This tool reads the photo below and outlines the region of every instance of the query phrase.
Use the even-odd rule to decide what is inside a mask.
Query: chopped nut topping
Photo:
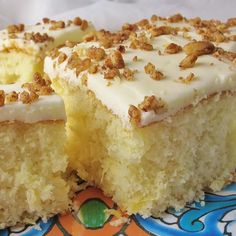
[[[153,22],[156,22],[158,19],[157,15],[152,15],[150,20]]]
[[[18,100],[18,93],[17,93],[14,91],[11,92],[7,94],[6,94],[5,98],[5,102],[6,104],[14,102]]]
[[[17,25],[9,25],[7,28],[8,33],[18,33],[24,31],[24,24],[19,24]]]
[[[5,94],[4,90],[0,90],[0,107],[3,106],[4,106],[5,98]]]
[[[70,56],[68,60],[67,66],[70,70],[71,69],[77,68],[76,67],[81,61],[81,60],[76,52],[73,52],[71,56]]]
[[[113,51],[109,54],[109,58],[110,58],[114,68],[121,69],[125,67],[125,63],[123,59],[122,55],[119,51],[115,50],[117,51]]]
[[[60,64],[64,62],[67,58],[67,55],[65,53],[61,52],[60,51],[58,58],[58,63]]]
[[[132,24],[126,23],[122,26],[122,31],[128,30],[131,31],[136,31],[138,28],[136,24]]]
[[[215,49],[215,47],[212,43],[204,41],[197,41],[195,42],[191,42],[187,44],[183,47],[183,51],[188,55],[193,54],[200,56],[200,55],[209,54],[213,53]]]
[[[117,49],[120,53],[125,53],[125,51],[126,51],[124,46],[123,45],[119,45]]]
[[[169,26],[161,26],[159,27],[154,27],[150,29],[151,34],[154,38],[155,37],[162,35],[176,34],[177,33],[177,29]]]
[[[21,100],[23,104],[30,104],[31,103],[30,96],[29,92],[25,91],[24,91],[20,93],[20,102]]]
[[[45,24],[49,24],[50,23],[50,19],[45,17],[45,18],[42,19],[43,23]]]
[[[160,73],[162,72],[156,70],[155,66],[151,63],[149,63],[143,68],[145,69],[145,73],[150,75],[151,78],[155,80],[160,80],[164,79],[164,77],[163,73]]]
[[[68,41],[68,40],[65,42],[65,46],[71,48],[73,48],[77,43],[76,42]]]
[[[236,18],[231,18],[227,20],[227,25],[230,26],[236,26]]]
[[[85,35],[87,36],[84,36],[83,41],[86,42],[96,41],[97,39],[97,37],[95,33],[93,32],[91,33]]]
[[[120,75],[119,73],[119,70],[115,68],[110,69],[109,67],[106,72],[104,74],[104,79],[109,80],[115,79],[113,78]]]
[[[125,68],[123,72],[123,75],[126,80],[130,81],[134,80],[134,75],[135,71],[128,68]]]
[[[174,43],[170,43],[165,49],[165,53],[172,54],[174,54],[180,52],[182,49],[182,47]]]
[[[46,41],[54,41],[54,38],[49,36],[48,35],[47,33],[41,34],[39,32],[35,33],[31,32],[33,33],[29,33],[27,32],[25,33],[24,34],[24,38],[27,40],[32,40],[36,43],[42,43]]]
[[[174,23],[179,22],[184,20],[182,19],[184,19],[182,15],[178,13],[179,14],[176,14],[168,18],[168,21],[172,23]]]
[[[230,40],[235,41],[236,41],[236,35],[231,35],[229,38]]]
[[[183,69],[194,67],[195,64],[198,57],[198,56],[194,54],[189,54],[191,55],[188,55],[180,62],[179,67]]]
[[[192,82],[192,81],[196,79],[195,75],[192,73],[190,73],[186,78],[180,77],[179,76],[178,81],[183,83],[188,84]]]
[[[166,106],[162,99],[160,98],[157,99],[154,95],[150,96],[145,96],[144,101],[137,106],[142,110],[146,112],[151,111],[153,110],[156,114],[160,114],[161,113],[165,110]]]
[[[57,48],[52,49],[51,51],[49,51],[48,55],[53,59],[54,59],[59,56],[59,52]]]
[[[41,86],[45,86],[46,84],[46,82],[42,77],[40,73],[36,72],[33,76],[33,80],[35,83],[40,85]]]
[[[201,22],[201,18],[200,17],[196,17],[191,19],[190,20],[189,18],[188,23],[190,23],[190,25],[194,26],[198,26]]]
[[[232,52],[226,51],[225,50],[221,48],[217,48],[215,53],[212,55],[215,56],[217,58],[221,59],[225,59],[230,61],[233,62],[236,58],[236,53]]]
[[[39,98],[38,97],[38,95],[49,95],[53,93],[55,91],[49,86],[42,86],[37,93],[31,92],[30,96],[35,99]]]
[[[79,17],[75,17],[73,21],[74,24],[80,26],[82,23],[82,19]]]
[[[97,73],[98,71],[98,65],[93,63],[94,64],[91,64],[88,70],[88,73],[93,74]]]
[[[76,66],[76,76],[77,76],[83,71],[88,70],[91,64],[91,59],[87,58],[84,59],[80,61],[79,62]]]
[[[146,42],[143,42],[137,39],[135,39],[131,42],[130,47],[130,48],[135,49],[140,48],[138,49],[149,51],[153,50],[153,46],[150,44]]]
[[[138,108],[133,105],[130,105],[129,108],[128,113],[130,117],[130,121],[133,123],[137,125],[140,124],[141,118],[141,112]]]
[[[84,31],[88,28],[88,22],[86,20],[82,20],[82,22],[80,26],[80,28],[83,32]]]
[[[65,22],[63,21],[51,21],[52,26],[48,29],[51,30],[56,30],[65,28]]]
[[[113,43],[112,39],[108,37],[103,37],[99,39],[100,45],[107,49],[108,48],[112,47]]]
[[[105,50],[101,48],[91,47],[87,50],[87,56],[91,59],[95,59],[93,60],[99,61],[104,59],[106,55]]]

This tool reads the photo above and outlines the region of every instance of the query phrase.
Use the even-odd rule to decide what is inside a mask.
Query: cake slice
[[[10,25],[5,29],[0,31],[0,83],[4,84],[19,81],[23,82],[30,81],[35,72],[42,72],[43,68],[43,61],[46,51],[63,44],[68,41],[73,41],[78,42],[82,40],[85,35],[94,30],[92,24],[77,17],[72,21],[65,22],[63,21],[55,21],[44,18],[42,22],[35,25],[29,26],[22,24],[14,25]]]
[[[52,81],[53,89],[63,97],[66,106],[68,139],[67,148],[70,159],[70,167],[77,169],[79,175],[91,184],[98,186],[118,203],[121,208],[129,213],[139,213],[145,216],[154,215],[158,216],[169,207],[180,208],[188,202],[201,197],[204,189],[219,190],[227,183],[231,181],[236,165],[236,151],[235,146],[236,128],[235,124],[236,100],[236,73],[235,62],[236,54],[217,47],[211,41],[193,41],[188,38],[184,37],[183,30],[174,26],[160,27],[151,21],[144,20],[134,24],[126,24],[121,32],[113,33],[105,31],[99,31],[93,41],[79,44],[73,47],[64,47],[45,59],[45,71]]]
[[[23,87],[18,83],[9,85],[0,85],[0,183],[1,187],[0,192],[0,229],[20,223],[34,223],[39,217],[46,218],[55,214],[66,211],[69,207],[73,181],[69,180],[66,171],[68,163],[68,159],[64,149],[65,139],[65,112],[63,100],[53,92],[47,82],[38,75],[35,76],[36,81],[32,83],[24,84]]]

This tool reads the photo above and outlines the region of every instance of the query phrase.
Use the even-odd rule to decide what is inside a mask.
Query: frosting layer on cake
[[[191,26],[190,30],[186,30],[186,24],[190,26],[190,22],[172,22],[166,21],[166,26],[163,26],[165,20],[153,21],[144,20],[134,25],[125,25],[123,30],[115,35],[104,32],[100,32],[103,36],[99,35],[93,42],[87,42],[79,44],[72,48],[68,47],[59,48],[58,56],[53,56],[45,58],[45,72],[52,78],[60,78],[75,86],[79,86],[84,89],[92,91],[98,99],[110,110],[121,118],[125,126],[129,127],[133,120],[139,126],[145,126],[168,117],[189,106],[193,106],[210,96],[218,94],[218,100],[221,92],[236,91],[236,82],[235,53],[226,51],[215,45],[224,43],[226,48],[235,48],[236,43],[232,40],[227,39],[223,42],[211,42],[207,40],[202,41],[202,36],[195,27]],[[104,38],[114,40],[111,45],[104,45]],[[185,31],[194,36],[186,38]]]
[[[63,99],[54,93],[49,95],[39,96],[35,101],[27,103],[23,103],[20,98],[16,101],[9,102],[1,106],[0,107],[0,122],[17,121],[28,123],[33,123],[42,121],[59,120],[66,120],[66,118]],[[25,91],[25,89],[21,88],[22,84],[16,83],[17,84],[4,85],[0,85],[0,92],[4,91],[5,95],[12,93],[13,91],[17,93],[19,97],[21,93]]]

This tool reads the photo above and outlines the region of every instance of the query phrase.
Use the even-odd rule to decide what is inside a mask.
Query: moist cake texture
[[[24,24],[10,25],[5,29],[0,31],[0,83],[4,84],[18,81],[25,82],[30,81],[35,72],[42,72],[43,68],[43,61],[46,51],[63,44],[68,40],[77,42],[81,41],[85,35],[94,30],[92,24],[78,17],[77,16],[74,20],[66,22],[62,21],[56,21],[44,18],[41,23],[29,26]]]
[[[218,190],[231,181],[236,165],[235,147],[234,142],[236,133],[235,118],[236,89],[235,42],[233,30],[236,25],[236,19],[230,19],[225,23],[217,21],[203,21],[199,18],[188,20],[178,14],[167,19],[154,16],[149,20],[145,19],[135,24],[125,24],[120,32],[114,33],[103,31],[98,32],[88,41],[72,47],[62,47],[45,59],[45,71],[52,80],[52,86],[63,98],[66,105],[68,142],[67,149],[70,159],[70,167],[78,170],[78,174],[90,183],[100,187],[118,203],[120,207],[130,213],[139,213],[145,216],[160,215],[167,207],[181,208],[186,203],[202,196],[204,189]],[[224,35],[224,40],[216,40],[213,35]]]
[[[53,91],[44,79],[37,74],[33,83],[24,84],[22,89],[22,84],[0,85],[0,182],[1,186],[0,195],[0,228],[4,228],[8,226],[12,226],[18,223],[34,223],[39,217],[46,218],[58,213],[66,211],[69,207],[73,181],[69,180],[66,172],[68,159],[64,149],[65,139],[65,112],[63,100],[57,95]]]

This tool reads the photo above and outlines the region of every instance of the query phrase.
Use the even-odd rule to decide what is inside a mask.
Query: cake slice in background
[[[85,35],[94,30],[92,24],[78,17],[73,20],[65,22],[63,21],[55,21],[44,18],[42,22],[35,25],[30,26],[22,24],[14,25],[10,25],[5,29],[0,31],[0,83],[5,84],[19,81],[23,82],[30,81],[35,72],[42,72],[43,68],[43,61],[46,51],[63,44],[67,41],[71,41],[78,42],[82,40]]]
[[[56,57],[53,53],[45,59],[45,71],[52,81],[52,85],[56,92],[62,96],[66,105],[68,139],[67,150],[70,157],[70,166],[77,169],[79,175],[91,184],[98,186],[116,201],[121,208],[129,213],[139,213],[145,216],[154,215],[160,215],[167,207],[181,208],[188,202],[201,197],[204,189],[219,190],[226,184],[230,182],[236,166],[236,151],[235,147],[236,127],[235,123],[236,101],[236,75],[235,62],[236,54],[217,47],[211,41],[192,41],[193,39],[184,36],[185,28],[176,27],[174,22],[166,26],[157,26],[155,21],[146,19],[134,24],[126,24],[121,31],[115,34],[104,31],[99,31],[93,41],[79,44],[73,47],[64,47],[59,49]]]
[[[46,218],[55,214],[68,210],[73,186],[73,181],[68,178],[66,171],[68,163],[68,159],[64,149],[65,141],[65,122],[66,118],[63,100],[57,95],[53,91],[48,83],[37,73],[33,83],[24,84],[22,89],[20,84],[0,85],[0,183],[1,187],[0,192],[0,229],[20,223],[34,223],[39,217]]]

